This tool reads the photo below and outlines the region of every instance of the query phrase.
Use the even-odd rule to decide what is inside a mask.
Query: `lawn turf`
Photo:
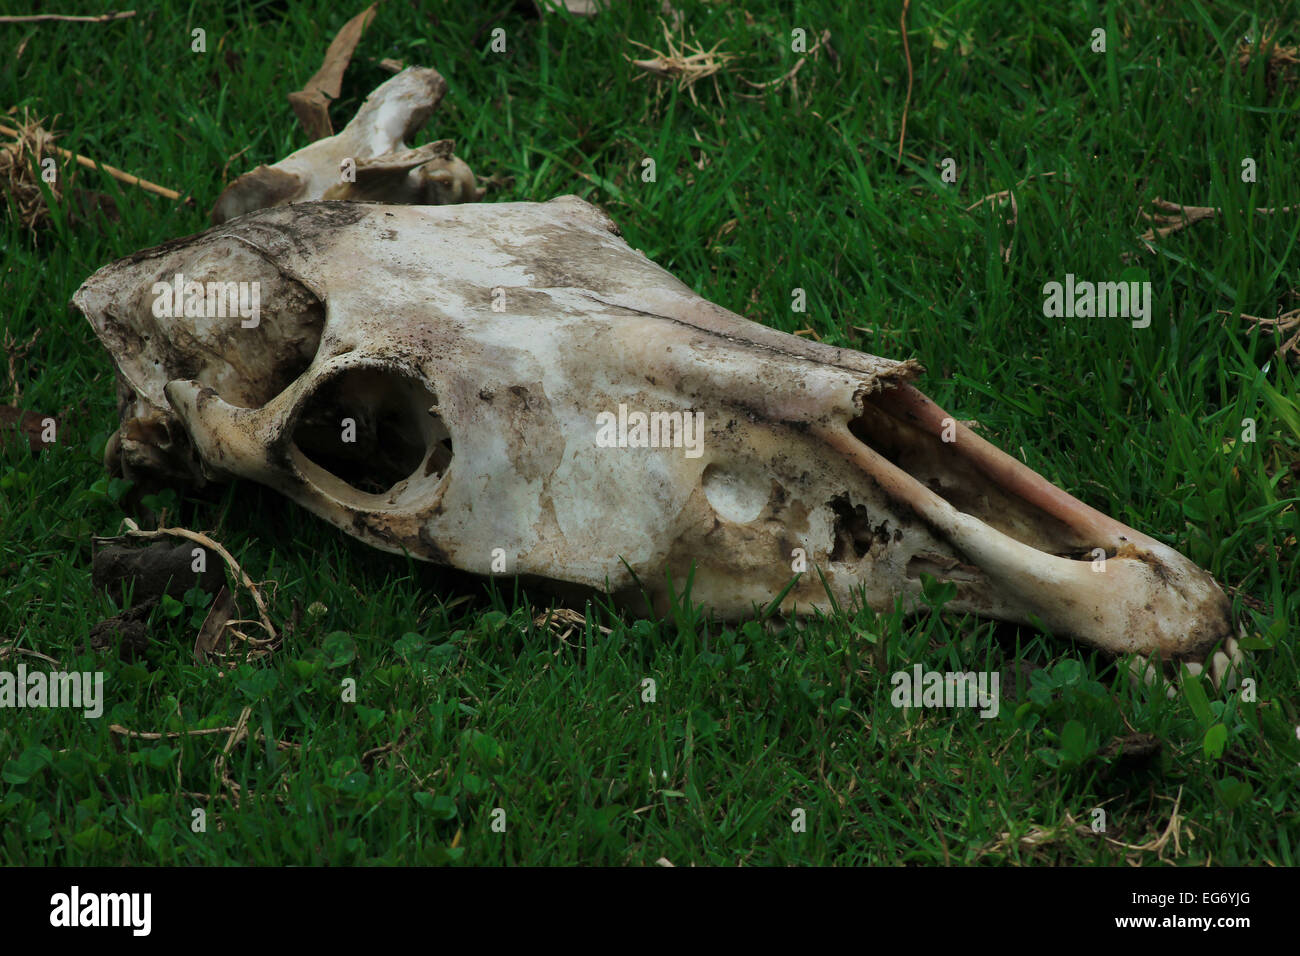
[[[85,651],[90,628],[119,609],[91,585],[91,535],[113,535],[130,512],[131,490],[104,477],[102,452],[117,423],[112,362],[68,300],[91,271],[116,258],[207,227],[206,210],[229,179],[308,143],[285,98],[315,72],[330,38],[356,10],[325,3],[163,3],[118,23],[0,26],[0,103],[51,116],[62,146],[195,197],[171,203],[83,169],[77,183],[112,195],[120,218],[70,221],[64,206],[37,239],[9,218],[1,226],[0,316],[16,365],[0,399],[57,416],[59,440],[36,458],[12,441],[0,453],[0,667],[44,666],[22,648],[106,676],[104,716],[50,709],[0,712],[0,862],[73,864],[167,863],[894,864],[1296,863],[1300,840],[1297,489],[1300,449],[1295,360],[1274,355],[1282,337],[1248,330],[1241,314],[1269,317],[1296,307],[1298,215],[1250,212],[1300,203],[1295,164],[1300,68],[1238,51],[1289,7],[1239,3],[912,3],[907,19],[910,83],[897,4],[675,2],[692,43],[738,56],[690,88],[644,75],[628,61],[666,51],[659,3],[621,3],[596,18],[528,17],[509,2],[386,3],[363,38],[331,116],[339,128],[384,74],[382,57],[438,68],[451,89],[417,143],[450,136],[479,177],[511,178],[486,201],[541,201],[572,192],[606,208],[631,243],[712,301],[773,327],[927,366],[920,386],[942,406],[1079,499],[1179,549],[1228,587],[1250,638],[1251,693],[1225,696],[1199,681],[1174,699],[1131,683],[1112,659],[1041,632],[964,617],[853,610],[802,623],[712,623],[685,595],[667,620],[637,620],[594,601],[573,633],[535,623],[552,598],[371,550],[267,490],[241,481],[208,500],[162,495],[180,521],[219,540],[266,590],[273,621],[297,624],[274,655],[237,668],[195,663],[190,650],[209,597],[156,608],[144,657]],[[931,670],[993,670],[1005,675],[999,716],[892,707],[890,674],[918,663]],[[1153,322],[1045,317],[1042,286],[1070,274],[1102,281],[1134,276],[1153,283]],[[1222,209],[1221,216],[1144,244],[1141,212],[1155,196]],[[784,83],[755,89],[795,68],[792,30],[831,42]],[[237,726],[246,712],[246,732],[140,739],[111,729],[162,733]],[[206,53],[192,52],[193,29],[205,30]],[[1012,206],[982,198],[1012,188]]]

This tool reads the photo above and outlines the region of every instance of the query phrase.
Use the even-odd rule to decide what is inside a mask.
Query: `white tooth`
[[[1236,637],[1230,637],[1226,639],[1224,647],[1231,660],[1235,670],[1240,671],[1241,665],[1244,661],[1244,656]]]
[[[1176,688],[1164,678],[1158,660],[1153,660],[1141,654],[1131,656],[1129,665],[1130,679],[1135,685],[1163,688],[1167,698],[1173,700],[1176,696]]]
[[[1225,691],[1234,690],[1237,684],[1237,673],[1230,658],[1222,651],[1216,651],[1211,660],[1211,678],[1215,687]]]
[[[373,546],[484,574],[527,574],[613,592],[633,604],[645,592],[660,613],[672,603],[665,567],[679,592],[694,566],[691,598],[727,618],[752,616],[802,572],[775,612],[783,616],[853,606],[923,608],[922,573],[957,584],[950,610],[1050,628],[1117,654],[1138,653],[1163,661],[1198,657],[1227,635],[1230,604],[1210,576],[1169,547],[1088,507],[958,423],[910,384],[921,367],[809,341],[759,325],[707,301],[623,242],[609,217],[575,196],[546,202],[427,206],[304,202],[265,210],[100,269],[74,296],[138,398],[131,415],[156,415],[171,433],[186,432],[207,476],[261,481]],[[261,321],[242,328],[239,317],[159,316],[150,290],[178,275],[199,283],[259,282]],[[120,456],[143,469],[149,449],[123,441]]]

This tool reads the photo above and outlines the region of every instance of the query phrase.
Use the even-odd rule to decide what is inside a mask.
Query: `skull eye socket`
[[[150,280],[141,283],[123,317],[105,314],[101,333],[121,343],[125,376],[154,404],[166,408],[161,392],[163,383],[177,379],[196,381],[215,390],[226,403],[245,408],[262,408],[306,372],[318,350],[325,321],[325,304],[305,284],[283,272],[260,252],[256,252],[228,237],[198,249],[181,260],[164,258]]]
[[[395,500],[412,483],[437,482],[452,461],[452,440],[437,410],[437,396],[420,381],[394,369],[354,368],[341,372],[323,383],[305,402],[294,425],[293,443],[308,461],[354,491],[369,495],[388,495]]]

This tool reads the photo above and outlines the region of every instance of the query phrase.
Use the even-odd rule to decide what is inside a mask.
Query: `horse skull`
[[[504,571],[649,597],[659,610],[672,599],[664,568],[680,583],[694,564],[693,597],[725,617],[745,616],[783,591],[804,554],[808,569],[782,599],[786,613],[864,600],[876,608],[920,605],[922,572],[956,583],[954,610],[1051,628],[1109,651],[1199,661],[1233,635],[1229,602],[1211,576],[1165,545],[1092,509],[955,422],[911,384],[920,366],[811,342],[752,323],[699,296],[625,243],[604,213],[573,196],[547,202],[422,207],[323,202],[268,209],[105,266],[73,298],[113,356],[129,390],[114,454],[127,473],[179,467],[191,449],[206,478],[242,477],[269,485],[347,532],[379,548],[485,574]],[[261,289],[257,322],[214,306],[213,288],[240,281]]]

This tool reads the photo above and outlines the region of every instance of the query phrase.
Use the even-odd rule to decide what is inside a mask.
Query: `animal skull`
[[[435,69],[410,66],[374,90],[345,129],[297,151],[272,166],[259,166],[232,182],[217,199],[210,216],[216,225],[260,208],[323,199],[422,204],[448,204],[477,201],[485,195],[467,164],[453,154],[454,142],[442,139],[413,150],[404,143],[422,128],[446,92],[446,82]]]
[[[1088,507],[954,421],[910,383],[921,367],[801,339],[746,320],[704,299],[621,240],[616,225],[596,208],[570,195],[549,202],[425,207],[323,202],[268,209],[107,265],[86,281],[73,298],[114,358],[128,388],[118,440],[109,452],[126,472],[180,473],[191,450],[207,478],[241,477],[267,484],[370,545],[471,571],[534,575],[651,599],[660,611],[672,600],[664,568],[680,583],[695,565],[692,597],[727,617],[747,616],[783,591],[801,554],[824,575],[803,574],[780,603],[785,612],[865,602],[875,607],[920,606],[922,572],[957,584],[953,610],[1046,627],[1110,651],[1198,661],[1233,634],[1229,602],[1210,575],[1167,546]],[[258,282],[263,306],[258,322],[213,316],[211,286],[186,288],[190,317],[156,316],[159,294],[180,276],[198,283]]]

